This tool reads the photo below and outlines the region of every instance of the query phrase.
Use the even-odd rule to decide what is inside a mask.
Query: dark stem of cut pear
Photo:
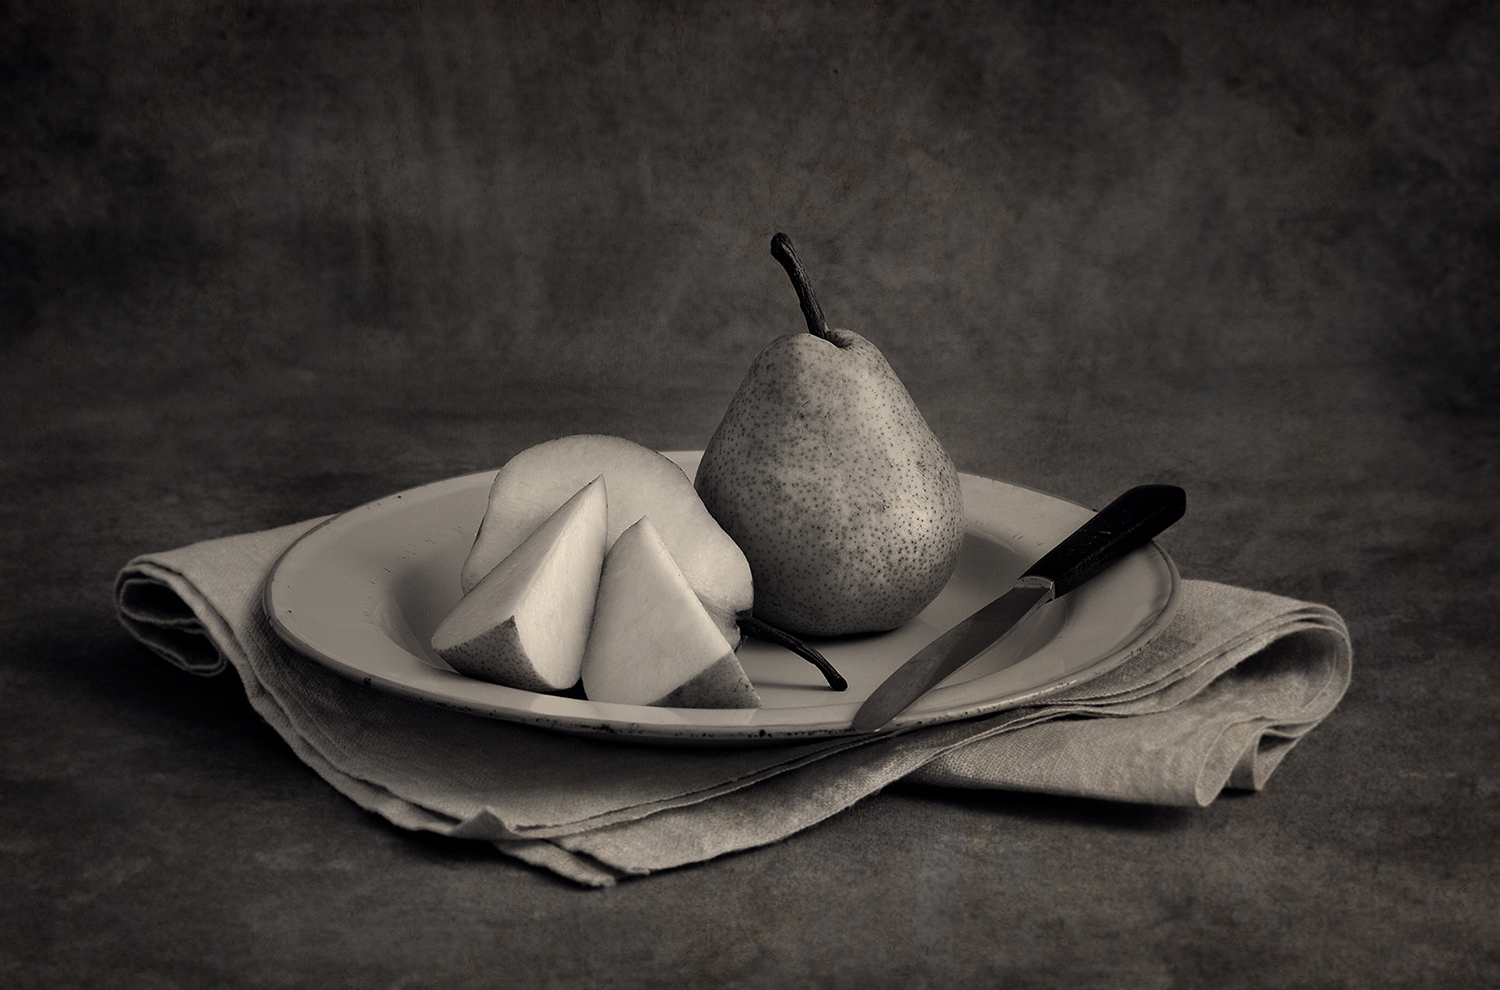
[[[791,280],[809,331],[822,339],[830,340],[828,326],[805,269],[795,251],[790,238],[784,233],[779,232],[772,238],[771,249],[772,256],[782,265]]]
[[[818,650],[793,635],[752,616],[742,616],[737,620],[742,632],[754,638],[786,648],[816,666],[825,677],[831,689],[841,692],[847,688],[847,681]]]

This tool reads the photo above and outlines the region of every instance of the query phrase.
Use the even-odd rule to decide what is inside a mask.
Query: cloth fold
[[[276,529],[224,538],[134,558],[119,572],[115,588],[118,617],[133,636],[167,661],[201,676],[236,669],[252,705],[311,768],[354,802],[404,828],[492,842],[504,852],[585,885],[598,886],[784,839],[898,780],[945,786],[1013,789],[1172,805],[1207,805],[1225,788],[1259,790],[1294,743],[1332,712],[1349,684],[1353,650],[1341,617],[1324,606],[1210,582],[1185,581],[1178,614],[1158,638],[1115,670],[1030,707],[874,739],[844,739],[749,749],[695,749],[619,744],[459,713],[369,688],[302,656],[277,638],[262,609],[260,592],[280,553],[321,519]]]

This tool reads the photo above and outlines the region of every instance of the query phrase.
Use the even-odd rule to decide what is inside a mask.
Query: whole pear
[[[792,279],[809,330],[774,339],[756,358],[706,448],[694,484],[707,509],[744,552],[754,575],[754,617],[793,634],[819,636],[886,631],[909,621],[938,595],[954,571],[964,529],[959,477],[954,464],[879,349],[857,333],[828,327],[790,238],[777,233],[771,251]]]

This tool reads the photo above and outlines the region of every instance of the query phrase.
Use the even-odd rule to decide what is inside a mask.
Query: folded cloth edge
[[[257,680],[250,659],[233,625],[208,596],[200,593],[190,577],[153,559],[154,555],[143,555],[131,561],[118,575],[115,588],[119,619],[132,636],[171,663],[197,674],[209,675],[234,666],[253,706],[293,748],[295,753],[341,793],[401,827],[453,834],[462,824],[414,805],[375,784],[344,774],[295,730],[280,706]],[[1259,790],[1291,745],[1337,704],[1348,682],[1349,644],[1347,630],[1338,614],[1324,606],[1297,602],[1303,616],[1342,642],[1335,649],[1342,661],[1342,681],[1321,716],[1289,737],[1270,724],[1254,735],[1256,744],[1232,761],[1220,785],[1202,784],[1196,790],[1214,792],[1194,803],[1207,804],[1223,786],[1251,786]],[[639,820],[609,823],[565,842],[573,851],[546,839],[490,838],[502,852],[586,884],[605,885],[625,876],[682,863],[663,862],[640,868],[591,856],[586,847],[590,836],[639,826]],[[976,786],[943,779],[935,765],[939,758],[971,744],[968,740],[937,747],[930,760],[907,767],[906,779],[955,786]],[[1292,609],[1232,639],[1230,645],[1247,647],[1262,640],[1273,641],[1299,623],[1285,621],[1299,611]],[[701,800],[668,806],[640,818],[664,815],[676,819],[724,794],[708,794]],[[140,597],[156,586],[168,588],[177,600],[163,599],[155,610],[144,608]],[[1254,759],[1260,742],[1267,734],[1276,739],[1259,762]],[[1034,723],[1023,713],[1003,719],[1008,727]],[[303,532],[317,520],[283,528],[288,532]],[[847,807],[856,797],[820,815],[819,820]],[[201,639],[213,648],[213,654],[197,648]],[[1266,593],[1229,589],[1255,596]],[[694,858],[707,858],[729,849]]]

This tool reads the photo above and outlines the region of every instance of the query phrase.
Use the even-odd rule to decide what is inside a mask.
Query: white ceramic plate
[[[968,532],[956,573],[940,596],[919,616],[893,633],[814,642],[850,683],[846,692],[831,691],[817,669],[784,649],[748,639],[739,652],[743,665],[762,697],[763,707],[752,710],[679,709],[606,704],[509,688],[460,675],[447,666],[428,646],[432,631],[460,597],[459,572],[484,513],[493,471],[443,481],[391,495],[333,517],[296,541],[275,566],[265,588],[265,609],[279,635],[301,653],[367,685],[465,712],[580,733],[658,742],[741,745],[847,735],[857,707],[889,673],[937,635],[1004,591],[1029,565],[1089,518],[1093,511],[1050,495],[969,475],[961,476]],[[968,664],[890,723],[883,732],[957,719],[1027,704],[1110,670],[1148,643],[1169,621],[1177,605],[1181,581],[1172,561],[1154,542],[1042,611],[1004,643]],[[692,478],[700,452],[668,453]]]

